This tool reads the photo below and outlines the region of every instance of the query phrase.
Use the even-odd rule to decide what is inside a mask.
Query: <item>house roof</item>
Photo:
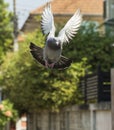
[[[60,23],[64,21],[65,23],[69,18],[70,17],[71,17],[77,9],[80,9],[82,14],[83,14],[83,19],[88,20],[99,21],[97,22],[102,23],[103,21],[103,0],[52,0],[51,5],[53,14],[56,16],[55,19],[58,23]],[[45,3],[43,6],[39,7],[32,11],[31,11],[29,16],[27,20],[21,30],[23,32],[31,32],[37,28],[39,27],[40,23],[40,22],[38,19],[37,21],[35,16],[36,16],[40,15],[44,9]],[[64,17],[59,17],[61,16],[66,16]],[[67,16],[69,17],[66,17]]]
[[[52,10],[54,14],[74,14],[75,11],[79,8],[81,10],[82,14],[87,15],[103,15],[103,0],[54,0],[51,2],[52,8]],[[38,8],[32,11],[31,14],[41,14],[45,5],[43,6]]]

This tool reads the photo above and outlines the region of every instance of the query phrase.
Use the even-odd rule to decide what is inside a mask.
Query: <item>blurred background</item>
[[[114,116],[112,113],[111,108],[114,104],[111,99],[111,70],[114,66],[114,0],[86,0],[86,2],[83,0],[52,0],[51,2],[52,10],[54,17],[56,29],[56,35],[69,19],[70,19],[77,9],[81,10],[83,21],[79,30],[75,37],[70,42],[68,45],[64,46],[63,55],[64,55],[72,59],[72,65],[67,69],[61,71],[59,70],[54,70],[46,69],[34,60],[30,53],[30,41],[41,47],[44,47],[46,36],[42,35],[41,24],[41,15],[48,0],[0,0],[0,130],[108,130],[114,130],[112,120]]]

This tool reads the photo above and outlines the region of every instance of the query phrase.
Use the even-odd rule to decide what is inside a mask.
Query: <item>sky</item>
[[[18,17],[18,28],[21,29],[24,23],[28,17],[30,12],[31,11],[39,7],[48,1],[49,0],[16,0],[16,13]],[[13,11],[13,0],[4,0],[6,4],[7,2],[9,5],[8,10]]]

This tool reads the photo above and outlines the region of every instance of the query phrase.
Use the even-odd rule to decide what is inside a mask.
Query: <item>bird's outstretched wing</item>
[[[50,34],[50,32],[52,36],[53,35],[55,34],[55,28],[53,15],[51,10],[51,6],[50,3],[47,3],[47,4],[42,14],[42,18],[41,23],[42,32],[45,34]]]
[[[35,59],[36,60],[42,65],[45,66],[45,61],[43,59],[43,48],[41,48],[37,46],[31,42],[30,45],[30,51],[32,55]],[[69,59],[63,56],[62,55],[57,63],[56,62],[53,68],[54,69],[59,69],[59,70],[68,68],[71,64],[72,61]]]
[[[70,38],[71,40],[77,32],[81,24],[82,20],[82,16],[79,9],[75,12],[75,13],[69,20],[63,28],[64,29],[61,29],[58,35],[58,36],[62,43],[66,43],[69,42]]]
[[[44,65],[45,63],[45,61],[43,59],[43,49],[37,46],[31,42],[30,45],[30,51],[32,55],[35,59],[36,60],[40,63]]]
[[[66,57],[62,56],[61,56],[59,60],[54,66],[55,69],[59,69],[60,70],[68,68],[71,64],[72,62],[72,60]]]

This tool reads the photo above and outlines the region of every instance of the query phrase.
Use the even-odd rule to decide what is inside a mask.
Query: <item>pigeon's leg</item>
[[[45,66],[47,69],[49,65],[46,59],[45,61]]]
[[[51,68],[53,68],[55,64],[56,63],[53,63],[48,66]]]
[[[45,62],[45,67],[47,68],[51,67],[49,68],[53,68],[55,64],[56,63],[51,63],[50,65],[46,59]]]

